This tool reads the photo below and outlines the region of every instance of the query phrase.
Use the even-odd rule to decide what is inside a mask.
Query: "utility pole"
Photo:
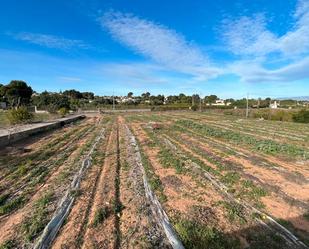
[[[248,118],[249,110],[249,102],[248,101],[249,95],[247,92],[246,105],[246,118]]]
[[[114,94],[114,90],[113,92],[113,110],[115,110],[115,103]]]
[[[199,107],[199,111],[202,112],[202,96],[200,92],[199,99],[200,100]]]

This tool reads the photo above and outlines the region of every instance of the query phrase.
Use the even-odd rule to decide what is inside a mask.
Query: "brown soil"
[[[232,148],[235,152],[239,152],[241,153],[249,156],[253,154],[257,156],[263,157],[263,159],[268,161],[271,163],[278,165],[278,166],[288,170],[291,172],[295,172],[296,170],[307,178],[309,177],[309,168],[307,162],[302,165],[296,163],[290,162],[286,162],[280,159],[270,155],[266,155],[262,153],[256,153],[238,146],[221,140],[209,137],[206,138],[210,140],[211,141],[213,141],[228,148]],[[191,132],[199,136],[201,136],[199,134],[194,131],[190,129],[187,129]]]
[[[291,197],[305,202],[309,201],[308,192],[309,194],[309,183],[298,184],[293,181],[288,181],[288,179],[279,173],[275,170],[271,168],[263,168],[259,166],[252,164],[250,161],[240,157],[232,156],[228,156],[227,160],[234,162],[242,166],[242,170],[247,174],[254,176],[256,178],[260,179],[262,183],[266,183],[270,185],[276,186],[280,189],[285,193]],[[181,135],[182,138],[192,142],[200,148],[202,149],[216,154],[216,151],[209,146],[201,143],[201,142],[194,138],[190,137],[186,135]]]
[[[226,218],[225,212],[221,207],[217,205],[218,202],[223,200],[222,196],[217,192],[211,184],[207,184],[207,182],[196,175],[193,176],[189,174],[186,175],[182,174],[177,174],[175,169],[171,168],[163,168],[158,159],[158,153],[159,149],[157,148],[147,146],[149,138],[139,124],[132,124],[131,126],[143,149],[160,179],[164,188],[164,193],[167,197],[167,201],[163,205],[169,216],[171,217],[175,214],[180,214],[184,217],[188,217],[188,214],[197,206],[214,210],[211,214],[215,214],[214,218],[208,218],[220,221],[216,223],[217,228],[220,227],[224,232],[237,235],[240,227],[236,224],[231,224]],[[174,181],[167,180],[172,178],[175,179],[179,187],[175,187]]]
[[[262,202],[266,207],[267,214],[268,213],[274,217],[289,220],[291,219],[291,221],[296,228],[309,232],[309,230],[307,230],[309,222],[302,216],[307,210],[302,209],[289,204],[288,202],[277,196],[275,191],[271,196],[262,198]],[[246,162],[248,164],[243,164],[244,170],[248,172],[256,177],[261,177],[265,182],[269,183],[270,179],[272,179],[272,183],[276,185],[277,183],[280,187],[280,179],[281,181],[281,187],[288,191],[288,193],[291,193],[291,197],[297,197],[301,200],[308,202],[308,185],[304,190],[302,185],[298,185],[288,182],[284,179],[277,175],[269,171],[265,170],[261,168],[258,168],[253,165]],[[173,141],[185,151],[189,152],[204,162],[205,160],[201,156],[197,154],[186,146],[176,141]],[[211,151],[210,147],[204,146],[203,148],[207,150]],[[237,162],[244,163],[241,159],[236,159]],[[197,141],[192,138],[191,139],[193,141]],[[293,210],[292,215],[290,210]],[[296,190],[293,189],[295,186]],[[291,185],[296,185],[292,187]],[[276,215],[281,214],[278,216]]]
[[[16,237],[16,232],[19,228],[25,217],[30,214],[34,203],[50,190],[57,188],[59,194],[59,198],[61,198],[61,194],[66,187],[59,185],[59,175],[70,165],[70,161],[72,162],[76,156],[77,152],[76,149],[69,157],[60,167],[51,174],[48,180],[44,184],[37,187],[34,194],[24,207],[5,217],[0,220],[0,244],[8,240]],[[80,145],[85,144],[90,135],[88,135],[82,139],[79,143]]]
[[[97,184],[103,169],[103,163],[107,141],[109,141],[109,134],[106,133],[106,137],[105,141],[102,141],[98,147],[98,158],[99,156],[98,163],[91,166],[83,181],[81,182],[80,191],[81,195],[77,197],[77,198],[69,215],[66,222],[63,226],[55,240],[51,248],[80,248],[81,244],[83,240],[84,234],[88,220],[88,216],[91,208],[93,204],[93,198],[96,192]]]
[[[162,240],[159,233],[155,231],[157,225],[155,220],[153,218],[147,201],[145,195],[142,174],[131,161],[132,154],[128,151],[129,145],[125,133],[123,124],[125,120],[119,119],[121,124],[120,129],[120,141],[124,141],[120,145],[121,157],[120,192],[120,199],[124,208],[122,211],[120,221],[120,227],[122,239],[121,246],[123,248],[147,248],[156,246],[158,242],[154,240]]]
[[[117,136],[116,127],[114,124],[111,134],[107,147],[105,157],[103,169],[102,173],[98,181],[96,192],[93,199],[93,204],[90,210],[89,218],[84,235],[84,239],[83,243],[82,248],[113,248],[115,241],[115,216],[113,213],[114,207],[115,187],[116,165],[117,161],[116,142]],[[99,210],[103,208],[109,210],[106,218],[100,223],[98,223],[95,227],[94,223]]]

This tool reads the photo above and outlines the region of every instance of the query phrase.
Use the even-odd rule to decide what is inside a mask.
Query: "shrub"
[[[306,110],[304,109],[300,111],[299,112],[294,114],[293,116],[293,120],[294,122],[305,123],[309,123],[309,110]]]
[[[292,113],[289,111],[281,110],[277,110],[279,111],[275,111],[275,112],[270,114],[270,120],[281,121],[291,121],[292,119]]]
[[[50,215],[48,207],[49,207],[51,202],[53,198],[53,194],[50,192],[48,192],[35,202],[34,206],[31,212],[30,216],[26,217],[23,222],[21,229],[25,239],[29,242],[31,242],[43,231],[45,227],[48,223],[50,218],[49,215]]]
[[[63,117],[70,112],[69,111],[67,108],[63,107],[58,110],[59,114]]]
[[[255,110],[252,115],[255,118],[262,118],[266,120],[283,121],[291,121],[292,119],[292,112],[289,110],[275,110],[266,109],[262,110]]]
[[[7,112],[7,117],[10,123],[10,124],[14,124],[27,123],[33,120],[34,116],[31,112],[28,111],[26,107],[20,107],[17,109],[12,109]]]
[[[95,213],[94,221],[93,222],[93,226],[96,227],[100,224],[104,222],[104,220],[108,218],[112,213],[112,211],[107,207],[101,207],[103,208],[99,208]]]
[[[185,247],[185,248],[192,249],[204,248],[221,249],[227,248],[232,249],[240,248],[240,241],[229,236],[221,232],[215,228],[210,226],[205,225],[191,220],[182,219],[175,223],[175,228],[177,232]]]
[[[196,105],[192,105],[190,109],[194,111],[197,111],[198,110],[198,106]]]

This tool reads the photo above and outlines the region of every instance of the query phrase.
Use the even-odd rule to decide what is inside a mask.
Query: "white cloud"
[[[274,51],[278,49],[277,43],[276,42],[277,38],[274,34],[267,30],[265,17],[260,14],[253,17],[248,17],[244,16],[236,20],[225,20],[223,24],[223,30],[225,30],[222,35],[224,40],[227,44],[229,50],[238,55],[263,55]]]
[[[89,47],[82,41],[80,40],[74,40],[47,34],[32,33],[26,32],[22,32],[17,34],[7,33],[11,36],[18,40],[25,41],[34,44],[50,48],[55,48],[65,50],[73,48],[81,48],[85,49]]]
[[[276,52],[281,54],[281,56],[290,57],[308,54],[309,50],[309,0],[299,0],[294,14],[295,22],[294,27],[283,35],[279,36],[268,30],[266,17],[262,14],[256,14],[251,17],[243,16],[236,20],[225,20],[222,27],[223,33],[222,32],[223,39],[231,52],[238,55],[246,55],[258,56],[265,55]]]
[[[201,52],[199,48],[190,42],[186,41],[184,37],[180,34],[171,29],[153,22],[141,19],[135,16],[128,14],[110,12],[105,14],[101,20],[101,24],[108,29],[108,30],[114,38],[135,51],[172,70],[183,73],[192,75],[197,79],[204,79],[214,77],[218,74],[218,70],[211,65],[205,55]]]
[[[258,62],[246,60],[239,61],[232,64],[228,66],[227,72],[233,73],[239,75],[242,81],[247,82],[257,83],[262,82],[290,82],[307,78],[309,78],[309,56],[297,62],[292,63],[275,70],[266,69]]]
[[[293,27],[284,34],[280,36],[270,31],[267,27],[268,22],[264,14],[256,14],[250,17],[244,16],[236,20],[224,20],[222,27],[223,32],[222,35],[228,50],[239,56],[238,61],[234,62],[227,66],[224,72],[234,73],[241,77],[242,81],[251,82],[275,82],[292,81],[309,78],[309,0],[299,0],[293,15],[295,21]],[[277,64],[276,69],[268,69],[271,64]]]
[[[292,29],[281,36],[276,35],[268,29],[266,15],[256,14],[251,17],[241,17],[236,20],[225,20],[223,36],[229,50],[240,57],[238,61],[228,62],[219,66],[214,66],[200,48],[188,41],[180,34],[171,29],[156,23],[142,19],[133,15],[111,12],[104,15],[101,20],[101,24],[109,31],[113,38],[130,48],[137,53],[151,59],[155,63],[142,64],[144,63],[112,64],[103,70],[106,74],[124,81],[130,79],[131,82],[138,82],[142,84],[153,83],[164,83],[171,79],[166,71],[191,76],[191,82],[197,83],[226,74],[237,74],[244,82],[274,82],[293,81],[309,77],[306,68],[309,62],[305,54],[309,52],[309,40],[309,36],[306,32],[309,26],[309,0],[300,0],[294,13],[295,24]],[[266,64],[278,63],[278,60],[285,63],[275,69],[267,69]],[[270,57],[275,53],[276,57]]]

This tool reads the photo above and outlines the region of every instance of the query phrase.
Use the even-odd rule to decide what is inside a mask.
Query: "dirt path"
[[[98,185],[98,182],[102,174],[105,157],[105,153],[107,145],[110,140],[110,136],[109,127],[107,129],[104,141],[101,142],[96,151],[96,155],[94,159],[94,163],[89,170],[88,174],[86,174],[85,178],[81,183],[79,194],[68,217],[66,222],[61,229],[52,246],[52,248],[80,248],[82,243],[84,239],[84,235],[89,219],[89,214],[91,210]]]
[[[102,174],[99,179],[93,200],[93,204],[90,210],[89,218],[84,235],[84,239],[81,248],[112,248],[118,243],[117,240],[118,233],[116,223],[116,215],[119,214],[114,212],[116,208],[115,197],[116,190],[115,187],[115,181],[117,174],[117,160],[118,152],[117,148],[118,140],[118,125],[114,123],[107,147]]]

